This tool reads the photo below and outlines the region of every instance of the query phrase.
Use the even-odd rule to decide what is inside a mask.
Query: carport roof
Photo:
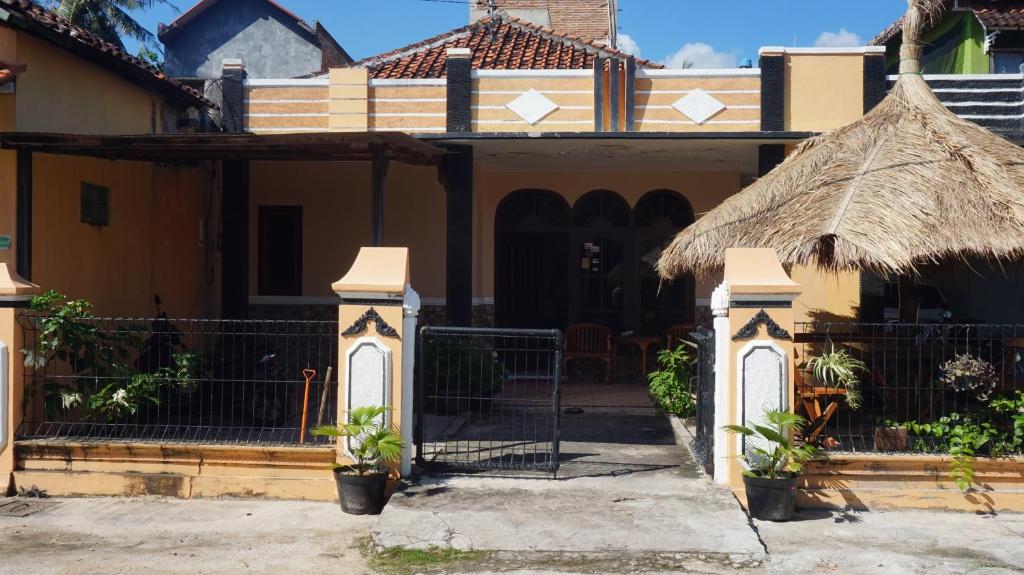
[[[0,148],[54,154],[94,157],[109,159],[174,163],[213,160],[318,161],[367,161],[372,159],[375,152],[381,152],[389,159],[409,164],[434,165],[439,163],[444,151],[437,147],[400,132],[326,132],[320,133],[263,135],[251,134],[223,134],[119,135],[115,136],[41,133],[0,133]]]

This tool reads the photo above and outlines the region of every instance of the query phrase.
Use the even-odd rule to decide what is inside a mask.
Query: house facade
[[[203,214],[212,191],[206,171],[197,167],[125,162],[4,150],[0,152],[0,237],[0,260],[57,289],[91,298],[101,308],[115,313],[149,315],[153,312],[153,293],[160,293],[172,303],[171,312],[188,314],[203,279],[209,244]],[[21,70],[0,92],[0,133],[171,134],[193,132],[202,113],[215,106],[198,92],[175,81],[140,60],[113,47],[33,3],[21,0],[0,0],[0,60]],[[86,197],[96,199],[92,222],[83,208]],[[162,264],[168,261],[178,262],[174,270]],[[201,298],[195,311],[203,309]]]

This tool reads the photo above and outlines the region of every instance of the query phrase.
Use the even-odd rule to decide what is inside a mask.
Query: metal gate
[[[543,330],[425,327],[420,333],[416,396],[416,462],[422,468],[443,471],[478,470],[534,470],[558,472],[559,438],[561,334],[558,330]]]
[[[714,456],[715,390],[715,342],[714,331],[704,328],[699,328],[691,335],[697,347],[696,360],[694,366],[694,380],[697,399],[696,428],[695,437],[691,443],[691,449],[698,461],[709,475],[714,474]]]

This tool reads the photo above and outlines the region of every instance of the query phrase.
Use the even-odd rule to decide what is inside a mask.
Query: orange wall
[[[787,54],[785,74],[785,129],[797,131],[829,131],[854,121],[863,115],[863,69],[864,55],[860,53],[847,54]]]
[[[204,316],[209,295],[203,273],[206,251],[200,243],[200,228],[210,189],[206,173],[200,169],[159,167],[143,162],[124,162],[35,154],[33,170],[33,281],[45,289],[55,289],[73,297],[91,300],[98,315],[150,315],[154,313],[153,296],[160,293],[165,309],[171,317]],[[80,188],[82,180],[111,188],[110,226],[98,227],[80,222]]]
[[[0,151],[0,235],[9,235],[16,240],[15,233],[16,194],[15,190],[16,180],[16,153],[9,151]],[[15,131],[15,94],[0,94],[0,131]],[[17,35],[10,29],[0,25],[0,61],[11,62],[17,62],[16,47]],[[0,263],[15,263],[15,246],[13,242],[9,250],[0,250]]]

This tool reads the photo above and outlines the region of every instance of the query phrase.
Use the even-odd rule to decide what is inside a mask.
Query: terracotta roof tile
[[[588,40],[567,36],[513,17],[494,18],[493,26],[487,26],[490,21],[486,18],[477,22],[413,44],[356,62],[352,66],[369,68],[371,79],[390,79],[443,78],[446,73],[447,49],[452,48],[470,48],[473,54],[472,69],[590,69],[596,56],[627,58],[628,54]],[[637,64],[646,68],[661,68],[662,66],[646,60],[638,59]]]
[[[175,103],[198,107],[217,108],[216,104],[206,98],[196,90],[171,79],[154,66],[102,39],[86,29],[67,20],[29,0],[0,0],[0,6],[12,14],[7,19],[6,24],[49,41],[97,63],[137,83],[162,94]]]

